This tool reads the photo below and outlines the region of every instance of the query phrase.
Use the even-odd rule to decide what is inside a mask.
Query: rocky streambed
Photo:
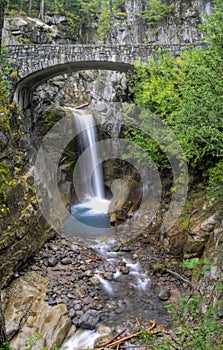
[[[177,300],[183,291],[185,292],[186,285],[180,278],[159,268],[159,264],[163,261],[178,270],[177,261],[172,261],[157,244],[153,244],[145,234],[137,241],[119,246],[113,241],[102,240],[96,241],[93,248],[88,246],[81,239],[58,237],[49,241],[38,254],[21,270],[15,273],[15,279],[8,288],[3,291],[3,299],[7,330],[11,345],[16,349],[22,349],[26,340],[36,335],[40,336],[33,349],[37,350],[44,346],[51,348],[53,344],[61,345],[65,339],[69,339],[78,329],[95,330],[105,326],[114,331],[123,327],[134,328],[136,324],[136,319],[140,319],[141,324],[146,326],[151,319],[155,319],[159,323],[171,328],[171,319],[164,306],[168,299]]]

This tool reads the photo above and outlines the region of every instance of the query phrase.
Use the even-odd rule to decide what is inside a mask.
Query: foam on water
[[[116,269],[116,271],[113,276],[114,279],[117,279],[122,275],[119,269]]]
[[[110,295],[114,295],[114,292],[112,284],[101,276],[100,274],[95,274],[94,277],[95,277],[101,282],[102,286],[107,294]]]
[[[76,350],[93,349],[94,347],[95,340],[102,336],[103,335],[99,333],[94,330],[86,330],[78,329],[75,333],[70,339],[63,343],[62,348],[62,350]]]
[[[110,205],[110,201],[105,199],[101,199],[96,197],[90,197],[86,198],[85,202],[82,203],[86,208],[90,209],[92,213],[108,213],[109,205]]]
[[[150,280],[145,272],[142,271],[142,268],[139,262],[135,263],[132,263],[128,262],[125,260],[127,268],[128,266],[130,270],[129,274],[133,276],[134,276],[135,282],[135,284],[131,283],[132,286],[137,289],[143,291],[145,291],[150,281]]]

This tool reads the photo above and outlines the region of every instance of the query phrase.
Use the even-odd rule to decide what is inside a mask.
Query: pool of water
[[[112,229],[110,228],[108,212],[110,201],[105,199],[100,199],[91,197],[93,198],[88,198],[83,202],[72,205],[71,210],[71,215],[66,220],[64,224],[64,232],[66,236],[71,237],[80,237],[87,241],[103,236],[110,236],[112,233]]]

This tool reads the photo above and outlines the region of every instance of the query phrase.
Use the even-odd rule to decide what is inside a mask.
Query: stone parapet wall
[[[193,45],[189,44],[174,44],[162,45],[140,44],[132,46],[133,45],[104,45],[100,44],[86,45],[12,45],[7,47],[8,52],[7,53],[6,59],[12,62],[14,70],[16,67],[20,78],[23,78],[27,75],[42,69],[62,64],[65,64],[75,62],[109,62],[129,64],[132,65],[138,61],[142,63],[146,63],[149,57],[155,55],[159,50],[163,52],[171,52],[175,57],[182,50],[188,49],[193,46],[200,47],[204,46],[205,44],[199,42]]]

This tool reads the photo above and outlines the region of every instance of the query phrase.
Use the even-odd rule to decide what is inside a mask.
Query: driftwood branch
[[[146,350],[146,346],[144,345],[122,345],[121,344],[120,349],[132,348],[136,349],[135,348],[143,350]]]
[[[103,350],[104,348],[105,347],[110,344],[122,334],[127,330],[126,327],[125,329],[121,331],[110,339],[110,340],[103,344],[102,343],[102,347],[97,350]]]
[[[80,105],[74,107],[77,109],[80,109],[89,105],[89,102],[87,102]]]
[[[126,341],[138,336],[143,333],[142,332],[141,330],[139,331],[137,331],[137,332],[124,337],[118,340],[116,340],[115,339],[120,336],[120,333],[116,335],[115,338],[112,339],[106,343],[101,346],[98,350],[103,350],[105,347],[112,348],[115,346],[117,350],[117,346],[121,344]],[[151,320],[152,325],[147,329],[146,328],[145,332],[149,332],[156,326],[156,322],[155,320]],[[121,334],[125,331],[125,330],[121,332]],[[114,339],[115,341],[113,341]]]
[[[179,278],[183,281],[190,285],[190,286],[194,287],[192,283],[187,279],[183,276],[172,270],[169,269],[165,270],[169,273],[174,275]]]

